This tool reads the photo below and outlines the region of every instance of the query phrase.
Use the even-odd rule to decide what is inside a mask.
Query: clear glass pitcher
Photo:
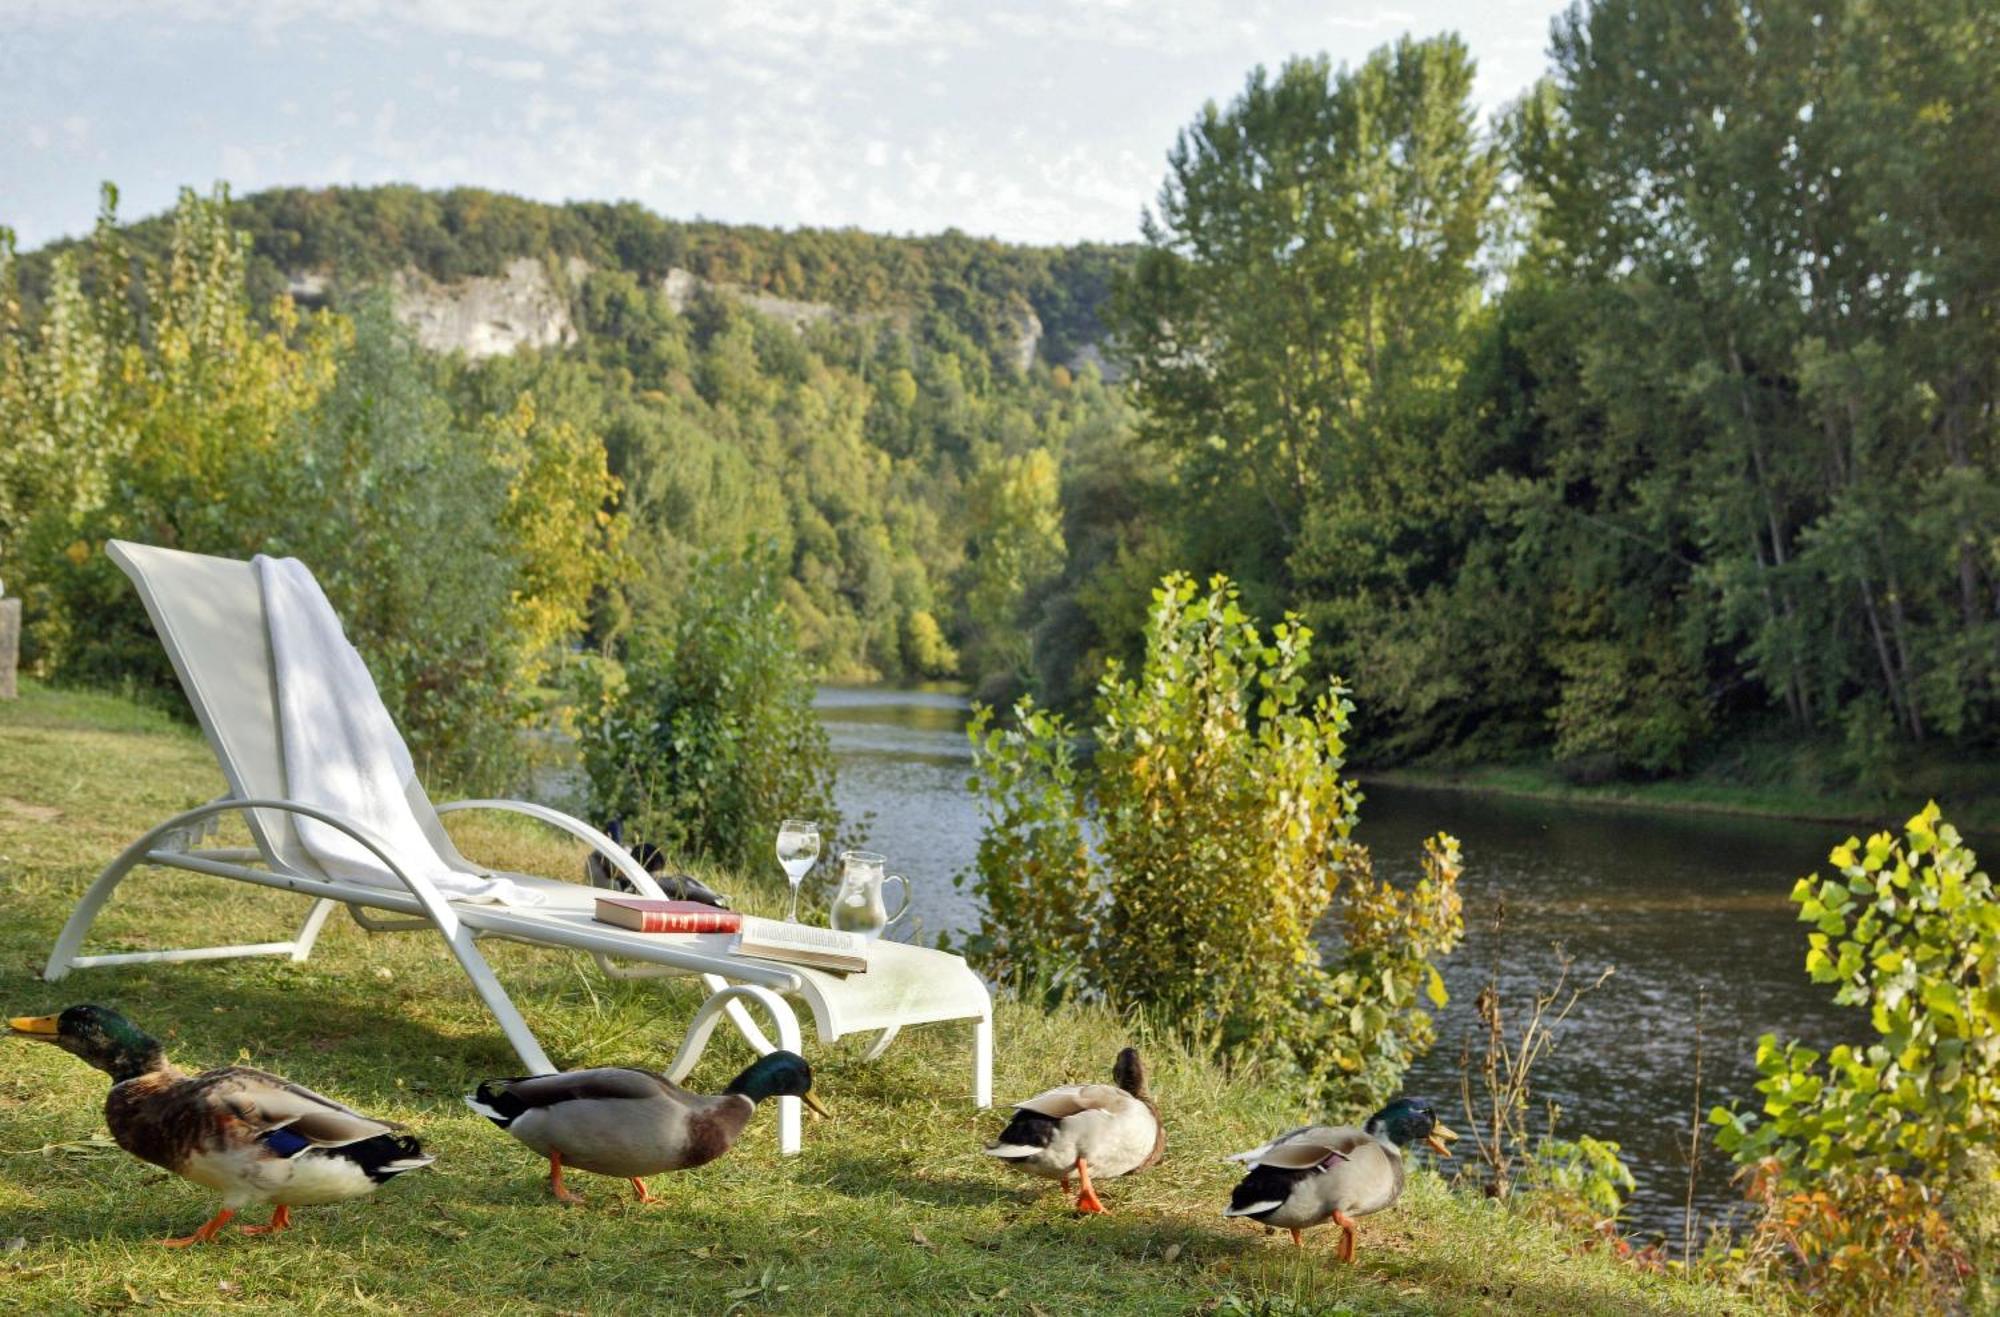
[[[885,873],[887,857],[878,853],[863,851],[842,852],[842,874],[829,911],[829,924],[834,929],[857,933],[872,940],[907,913],[911,901],[908,880],[902,876]],[[890,882],[902,884],[902,898],[894,913],[889,913],[885,905],[883,889]]]

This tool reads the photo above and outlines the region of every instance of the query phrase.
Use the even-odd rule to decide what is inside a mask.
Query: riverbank
[[[1551,765],[1527,764],[1483,765],[1446,768],[1404,767],[1357,770],[1364,789],[1370,784],[1532,799],[1560,803],[1677,813],[1717,814],[1846,825],[1863,834],[1898,824],[1934,798],[1963,832],[1982,833],[2000,832],[2000,763],[1938,765],[1929,770],[1905,771],[1894,793],[1828,792],[1766,782],[1747,782],[1702,775],[1643,782],[1577,784]]]
[[[359,1204],[301,1210],[292,1234],[164,1253],[149,1241],[190,1228],[211,1209],[209,1195],[92,1141],[101,1134],[104,1078],[54,1049],[11,1044],[0,1105],[0,1234],[15,1238],[4,1298],[28,1312],[118,1306],[418,1312],[474,1307],[492,1311],[874,1312],[1701,1313],[1772,1311],[1766,1297],[1630,1268],[1537,1221],[1417,1172],[1401,1207],[1363,1221],[1358,1265],[1334,1263],[1323,1231],[1304,1250],[1219,1217],[1234,1176],[1219,1158],[1313,1112],[1280,1086],[1229,1074],[1165,1041],[1144,1038],[1168,1130],[1167,1161],[1144,1176],[1103,1187],[1113,1215],[1083,1220],[979,1154],[1003,1113],[972,1111],[961,1090],[968,1038],[957,1028],[912,1029],[879,1063],[861,1061],[867,1039],[807,1047],[835,1120],[809,1125],[804,1155],[778,1159],[765,1116],[740,1148],[712,1167],[651,1182],[665,1204],[641,1209],[620,1183],[579,1175],[587,1205],[566,1211],[548,1201],[543,1167],[458,1102],[477,1079],[519,1068],[448,958],[427,936],[369,937],[342,918],[330,923],[309,963],[269,959],[87,970],[52,988],[34,975],[67,910],[103,861],[146,825],[223,788],[206,748],[190,729],[114,698],[34,689],[0,708],[0,998],[17,1014],[93,999],[129,1010],[186,1064],[254,1063],[411,1126],[440,1161]],[[554,1056],[567,1063],[663,1064],[700,994],[604,979],[568,956],[500,942],[489,959]],[[103,942],[135,948],[260,939],[296,918],[297,897],[157,872],[123,887],[98,924]],[[1104,1012],[1000,1003],[995,1088],[1003,1098],[1103,1073],[1128,1032]],[[474,858],[506,868],[575,874],[581,853],[542,833],[480,818],[453,827]],[[720,1039],[691,1082],[719,1088],[748,1055]],[[737,876],[727,884],[753,908],[773,908],[776,886]]]

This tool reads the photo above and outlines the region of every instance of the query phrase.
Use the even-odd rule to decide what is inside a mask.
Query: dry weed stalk
[[[1469,1036],[1461,1059],[1461,1095],[1468,1125],[1485,1172],[1483,1188],[1488,1197],[1504,1198],[1511,1192],[1513,1167],[1528,1147],[1528,1109],[1532,1100],[1534,1067],[1555,1047],[1556,1031],[1584,997],[1602,987],[1616,969],[1609,965],[1590,983],[1572,982],[1574,961],[1558,943],[1554,948],[1559,971],[1553,985],[1532,995],[1517,1038],[1509,1039],[1500,993],[1499,962],[1506,916],[1505,899],[1497,903],[1493,923],[1494,964],[1489,977],[1474,1005],[1485,1031],[1483,1051],[1476,1068],[1485,1111],[1475,1107],[1473,1041]],[[1551,1103],[1549,1117],[1551,1135],[1556,1121],[1556,1109]]]

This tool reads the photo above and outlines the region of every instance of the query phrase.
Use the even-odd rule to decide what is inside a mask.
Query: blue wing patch
[[[260,1141],[279,1157],[290,1158],[312,1146],[311,1141],[287,1128],[280,1128],[269,1131],[260,1137]]]

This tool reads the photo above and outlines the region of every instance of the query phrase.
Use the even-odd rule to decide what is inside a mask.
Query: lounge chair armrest
[[[222,797],[186,811],[152,829],[128,847],[105,873],[121,873],[155,849],[175,850],[172,840],[224,813],[237,811],[272,810],[309,818],[348,835],[370,852],[415,898],[433,924],[448,938],[455,934],[459,922],[451,906],[428,878],[405,871],[392,856],[386,842],[360,821],[302,802],[273,798],[243,798]]]
[[[467,799],[434,806],[434,812],[440,816],[450,813],[476,809],[485,809],[519,814],[536,819],[587,843],[645,896],[663,899],[664,893],[652,876],[621,846],[601,831],[559,810],[534,803],[499,799]]]

